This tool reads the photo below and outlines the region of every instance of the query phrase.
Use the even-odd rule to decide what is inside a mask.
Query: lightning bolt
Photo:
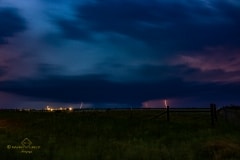
[[[168,106],[167,101],[165,98],[164,103],[165,107],[167,107]]]

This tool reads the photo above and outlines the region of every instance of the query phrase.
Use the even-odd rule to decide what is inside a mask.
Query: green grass
[[[166,122],[166,116],[162,116],[157,118],[152,118],[160,111],[145,111],[141,110],[137,111],[112,111],[100,112],[96,111],[90,112],[43,113],[39,112],[0,112],[0,159],[6,160],[10,159],[23,160],[28,159],[41,160],[45,159],[58,160],[73,160],[77,159],[88,160],[129,160],[133,159],[142,160],[206,160],[210,159],[217,160],[236,160],[240,159],[240,127],[226,122],[220,116],[217,125],[212,129],[209,113],[170,113],[170,122]],[[14,145],[19,146],[21,141],[27,137],[33,142],[32,146],[41,146],[40,150],[33,150],[32,154],[21,153],[21,150],[11,150],[7,149],[6,145]]]

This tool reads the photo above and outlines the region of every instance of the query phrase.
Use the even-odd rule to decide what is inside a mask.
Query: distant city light
[[[46,109],[44,110],[49,111],[73,111],[73,107],[69,106],[71,107],[58,107],[60,108],[50,106],[46,106]]]
[[[48,105],[46,108],[47,108],[47,111],[51,111],[51,109]]]

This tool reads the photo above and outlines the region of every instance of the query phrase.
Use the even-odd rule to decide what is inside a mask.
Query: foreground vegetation
[[[240,129],[239,125],[230,123],[224,120],[224,117],[219,117],[216,126],[212,129],[210,121],[211,121],[209,113],[171,113],[170,122],[166,122],[166,115],[156,116],[162,111],[152,110],[117,111],[109,110],[111,111],[69,112],[0,112],[0,159],[5,160],[13,159],[20,160],[32,159],[37,160],[73,160],[77,159],[82,160],[141,160],[201,160],[209,159],[220,160],[240,160]],[[21,142],[24,138],[28,138],[32,142],[31,146],[40,146],[40,149],[32,149],[32,153],[24,153],[19,149],[11,149],[7,148],[8,145],[17,146],[22,146]]]

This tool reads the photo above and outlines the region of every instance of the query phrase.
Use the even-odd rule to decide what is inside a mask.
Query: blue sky
[[[236,0],[143,0],[139,1],[133,0],[94,0],[90,1],[64,0],[34,0],[28,1],[0,0],[0,107],[6,107],[33,106],[40,107],[50,104],[64,105],[69,104],[77,105],[83,102],[90,105],[97,104],[112,104],[116,106],[127,105],[145,105],[145,107],[163,106],[163,100],[168,99],[172,106],[204,106],[213,102],[219,105],[239,104],[240,74],[240,2]]]

